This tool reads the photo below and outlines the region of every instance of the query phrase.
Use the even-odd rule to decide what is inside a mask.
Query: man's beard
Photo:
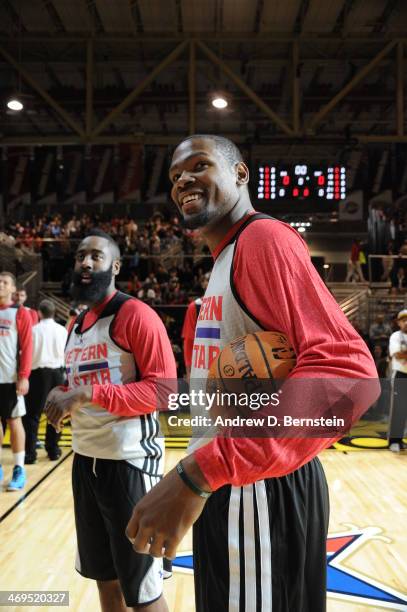
[[[207,208],[196,214],[186,218],[182,217],[181,222],[182,226],[188,229],[196,229],[204,227],[209,223],[210,219],[210,214]]]
[[[102,301],[105,297],[112,280],[112,264],[107,271],[89,273],[92,281],[88,284],[82,284],[81,279],[82,273],[73,271],[71,293],[73,299],[79,303],[84,303],[88,305],[96,304]]]

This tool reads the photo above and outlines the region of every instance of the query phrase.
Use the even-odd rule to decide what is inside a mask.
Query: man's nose
[[[193,182],[195,181],[195,177],[188,172],[184,170],[181,175],[178,179],[177,181],[178,189],[183,189],[188,183]]]
[[[82,269],[90,269],[93,267],[93,263],[91,255],[88,255],[84,257],[80,264]]]

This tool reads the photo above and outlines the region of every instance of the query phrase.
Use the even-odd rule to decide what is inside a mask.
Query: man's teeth
[[[182,205],[184,205],[188,203],[196,200],[200,198],[200,194],[189,194],[182,199]]]

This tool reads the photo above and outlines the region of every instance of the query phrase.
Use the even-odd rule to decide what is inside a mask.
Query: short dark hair
[[[216,148],[225,159],[232,165],[239,162],[243,161],[242,155],[238,147],[230,140],[222,136],[210,134],[193,134],[183,139],[181,143],[189,140],[198,139],[205,139],[210,140],[214,142]]]
[[[8,271],[4,270],[0,272],[0,276],[7,276],[11,279],[15,286],[16,286],[17,282],[17,280],[14,274]]]
[[[26,288],[22,285],[18,285],[16,286],[16,290],[17,292],[21,291],[25,291],[27,294],[27,292]]]
[[[43,299],[40,303],[38,307],[39,312],[42,314],[44,318],[54,318],[56,309],[54,302],[48,299]]]
[[[118,245],[112,237],[107,233],[99,228],[95,228],[90,230],[88,234],[84,237],[86,238],[92,236],[100,237],[108,241],[114,258],[120,260],[121,255],[120,250]]]

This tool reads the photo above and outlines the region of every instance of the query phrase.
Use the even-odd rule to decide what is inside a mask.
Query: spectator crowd
[[[129,217],[114,217],[108,220],[101,217],[84,214],[80,216],[73,215],[66,219],[61,215],[33,217],[32,221],[20,222],[10,222],[0,236],[0,242],[15,248],[16,256],[16,274],[20,273],[19,265],[24,254],[39,254],[42,259],[44,281],[62,281],[62,289],[65,296],[69,294],[70,278],[73,265],[73,253],[79,240],[85,236],[91,228],[97,226],[111,235],[119,245],[123,259],[122,271],[118,281],[128,292],[153,305],[165,304],[174,305],[187,304],[191,297],[200,293],[202,283],[212,264],[208,251],[196,232],[181,227],[178,217],[174,216],[167,220],[158,212],[147,222],[142,224]]]

